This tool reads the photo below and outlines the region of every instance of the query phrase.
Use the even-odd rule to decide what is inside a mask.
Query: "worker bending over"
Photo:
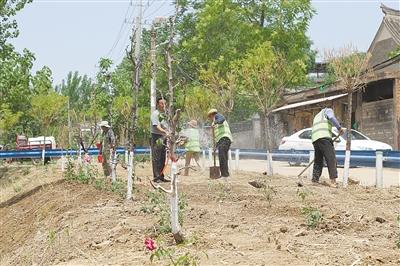
[[[228,122],[225,119],[223,115],[219,114],[216,109],[211,109],[208,113],[208,117],[212,122],[211,126],[215,133],[215,137],[216,145],[218,152],[219,164],[222,177],[229,177],[228,160],[228,153],[233,139]]]
[[[312,129],[312,141],[314,148],[315,153],[315,157],[313,169],[312,182],[318,183],[321,176],[323,167],[324,159],[327,165],[330,179],[329,186],[333,187],[337,187],[336,178],[338,177],[337,170],[337,165],[335,151],[332,138],[332,125],[338,129],[340,136],[344,131],[337,119],[335,118],[333,110],[330,108],[324,108],[314,117]]]
[[[198,126],[198,124],[196,120],[192,120],[187,123],[188,124],[188,128],[183,131],[183,135],[184,135],[186,139],[185,146],[185,167],[184,176],[188,176],[191,159],[194,158],[198,166],[199,166],[200,151],[201,151],[200,146],[200,136]]]

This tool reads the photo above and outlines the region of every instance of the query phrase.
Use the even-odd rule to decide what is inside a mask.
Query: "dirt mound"
[[[207,172],[180,178],[179,190],[184,193],[187,203],[183,227],[186,238],[190,240],[182,249],[199,255],[200,264],[212,265],[311,264],[324,264],[349,265],[355,262],[362,264],[400,264],[399,250],[395,245],[399,230],[394,219],[400,214],[400,189],[396,188],[381,190],[352,186],[346,190],[314,186],[297,187],[294,179],[276,176],[266,178],[259,174],[242,172],[235,175],[228,181],[207,179]],[[93,185],[65,182],[46,187],[10,206],[0,209],[1,222],[0,249],[2,265],[52,264],[109,264],[130,265],[149,264],[150,253],[144,249],[144,239],[151,234],[158,217],[143,210],[149,199],[147,194],[152,190],[145,177],[140,182],[136,182],[135,200],[128,202],[115,193],[96,189]],[[172,237],[165,235],[155,239],[157,245],[173,246]],[[248,182],[258,179],[266,185],[259,189],[250,186]]]

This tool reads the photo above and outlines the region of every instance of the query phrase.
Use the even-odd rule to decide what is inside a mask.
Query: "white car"
[[[281,141],[279,146],[279,150],[314,150],[311,139],[312,128],[307,128],[297,132],[290,136],[284,137]],[[391,146],[385,143],[378,141],[372,140],[366,136],[356,130],[352,130],[351,150],[359,151],[374,150],[392,150]],[[346,132],[337,139],[334,144],[336,150],[346,150]],[[332,128],[333,138],[337,136],[338,132],[336,128]]]

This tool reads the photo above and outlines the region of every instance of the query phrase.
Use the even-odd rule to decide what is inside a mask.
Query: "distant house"
[[[384,15],[380,26],[368,50],[371,54],[370,65],[373,69],[374,74],[364,91],[356,92],[353,98],[352,121],[353,126],[373,139],[379,140],[392,145],[394,149],[400,149],[400,140],[399,136],[400,128],[400,55],[390,57],[389,54],[400,47],[400,11],[392,9],[382,4],[381,8]],[[327,106],[333,107],[338,118],[341,122],[345,121],[345,115],[347,108],[345,93],[333,85],[326,87],[319,87],[288,94],[284,97],[286,104],[275,110],[275,121],[280,121],[284,123],[281,126],[285,134],[290,134],[294,131],[311,126],[314,115],[319,112],[322,107]],[[276,145],[282,136],[282,134],[276,134]]]

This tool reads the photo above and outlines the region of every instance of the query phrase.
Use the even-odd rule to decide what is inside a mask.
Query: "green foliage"
[[[48,238],[49,245],[53,245],[55,242],[57,236],[57,232],[55,230],[51,229],[48,233],[47,240]]]
[[[94,185],[96,189],[100,190],[104,190],[106,189],[106,185],[104,179],[97,179],[94,181]]]
[[[140,210],[145,213],[151,214],[155,214],[159,218],[155,226],[157,234],[163,234],[170,233],[172,230],[170,220],[170,210],[169,199],[165,193],[159,190],[154,190],[156,191],[151,191],[147,194],[148,200],[146,203],[141,206]],[[178,212],[178,216],[179,224],[183,225],[184,221],[184,217],[185,209],[188,206],[185,194],[181,193],[179,195]]]
[[[389,59],[400,55],[400,45],[398,46],[389,53],[388,56]]]
[[[319,225],[323,218],[321,213],[318,209],[311,207],[303,207],[301,211],[301,213],[305,215],[306,219],[306,223],[308,227],[314,229]]]
[[[98,172],[96,166],[89,164],[84,163],[84,164],[79,165],[76,167],[71,157],[69,157],[67,161],[66,168],[64,174],[64,178],[68,180],[77,181],[84,184],[91,184],[95,181],[97,176],[98,176]]]
[[[120,195],[121,197],[125,197],[126,195],[126,185],[123,181],[119,180],[114,181],[116,182],[112,182],[111,187],[111,191]]]
[[[269,206],[271,206],[271,203],[274,196],[277,195],[277,190],[273,187],[269,185],[266,185],[261,188],[261,192],[266,201],[268,202]]]
[[[22,190],[22,186],[18,184],[14,184],[13,186],[14,192],[18,193],[19,192]]]
[[[152,253],[150,257],[150,262],[153,263],[156,258],[160,261],[166,259],[170,262],[166,265],[181,266],[187,266],[191,265],[193,266],[198,265],[199,257],[194,255],[192,255],[188,252],[182,255],[176,255],[176,253],[175,249],[171,248],[166,248],[160,247],[153,252]]]
[[[218,202],[222,202],[226,200],[231,199],[233,198],[231,186],[223,183],[208,182],[208,191],[209,191],[208,195],[209,195]]]

